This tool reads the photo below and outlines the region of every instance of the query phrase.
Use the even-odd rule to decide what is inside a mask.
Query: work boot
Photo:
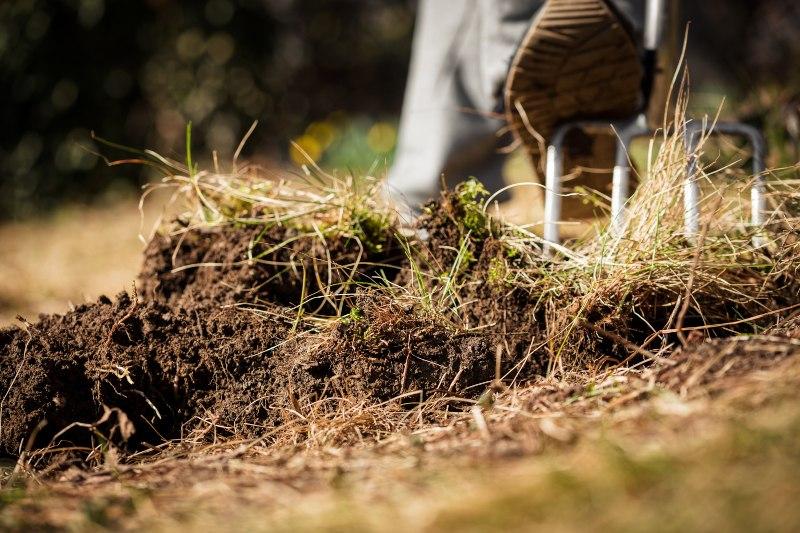
[[[578,119],[615,119],[630,116],[640,109],[643,71],[635,43],[626,21],[607,0],[548,0],[534,19],[512,61],[506,85],[505,100],[507,120],[514,136],[522,142],[538,174],[544,177],[542,155],[555,127],[562,123]],[[609,194],[611,186],[611,171],[614,165],[615,151],[613,137],[601,136],[588,141],[579,132],[568,135],[566,143],[564,193],[593,189]],[[565,220],[587,218],[597,214],[596,206],[582,194],[565,196],[561,204]],[[592,168],[590,172],[581,168]]]

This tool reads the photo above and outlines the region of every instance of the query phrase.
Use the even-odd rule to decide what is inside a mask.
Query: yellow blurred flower
[[[323,151],[329,147],[338,135],[338,131],[334,124],[329,121],[321,121],[317,122],[314,122],[309,125],[306,130],[306,134],[316,139],[320,146],[322,147]]]
[[[367,143],[370,149],[378,153],[386,153],[391,151],[395,146],[397,138],[397,131],[394,125],[387,122],[376,122],[369,130],[367,134]]]
[[[299,166],[318,161],[323,152],[323,148],[315,137],[305,134],[293,139],[290,147],[289,154],[292,161]]]

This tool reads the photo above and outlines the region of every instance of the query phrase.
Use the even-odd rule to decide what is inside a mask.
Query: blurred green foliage
[[[289,139],[302,135],[309,123],[326,120],[333,111],[342,110],[352,117],[394,116],[400,109],[413,23],[412,7],[407,0],[212,0],[181,2],[169,0],[14,0],[0,3],[0,85],[2,126],[0,138],[0,218],[17,218],[44,211],[58,202],[89,199],[109,190],[127,189],[149,178],[140,168],[107,168],[94,153],[121,156],[91,140],[90,133],[136,148],[150,148],[180,160],[186,122],[193,121],[195,154],[206,154],[217,149],[222,161],[231,155],[254,119],[261,121],[246,150],[272,162],[287,158]]]
[[[314,162],[333,172],[342,171],[358,174],[384,175],[388,169],[394,154],[397,140],[397,121],[393,119],[375,121],[373,117],[356,117],[337,111],[318,121],[313,122],[307,126],[303,133],[293,139],[289,154],[292,163],[299,165]]]

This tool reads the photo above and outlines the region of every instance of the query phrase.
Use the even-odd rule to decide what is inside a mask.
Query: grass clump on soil
[[[489,197],[489,193],[485,188],[476,178],[473,177],[468,180],[456,186],[454,193],[459,207],[461,211],[461,222],[466,230],[476,238],[482,238],[486,236],[488,232],[488,227],[489,220],[483,208],[484,201]]]
[[[765,334],[792,335],[791,318],[799,306],[797,220],[786,208],[793,194],[776,186],[770,197],[771,215],[765,228],[746,227],[738,195],[724,186],[710,189],[704,203],[701,235],[683,235],[680,191],[687,162],[682,143],[683,117],[678,116],[655,150],[628,205],[628,220],[621,232],[601,231],[591,239],[560,248],[560,257],[544,258],[541,238],[526,227],[508,225],[489,216],[488,195],[475,179],[429,203],[414,228],[404,228],[382,197],[377,179],[330,176],[311,164],[289,180],[233,160],[229,171],[206,171],[147,152],[141,157],[166,175],[159,187],[173,187],[182,214],[152,233],[135,293],[80,306],[71,312],[0,332],[0,382],[6,392],[0,407],[0,444],[6,453],[19,457],[21,468],[59,468],[71,463],[133,462],[168,448],[171,441],[199,446],[246,438],[251,446],[343,446],[379,442],[395,432],[441,427],[465,420],[481,435],[487,430],[484,412],[494,409],[492,400],[541,382],[558,383],[559,399],[594,397],[611,376],[655,365],[668,369],[677,349],[690,353],[703,339]],[[755,231],[770,235],[767,245],[756,249],[750,244]],[[702,176],[709,187],[716,184],[711,174]],[[696,367],[684,381],[698,380]]]

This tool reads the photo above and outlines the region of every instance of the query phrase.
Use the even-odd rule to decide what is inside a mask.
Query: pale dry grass
[[[71,470],[57,481],[44,479],[9,501],[2,518],[6,526],[118,527],[166,530],[341,530],[390,531],[400,527],[410,531],[527,529],[534,525],[570,531],[599,528],[668,529],[792,528],[800,519],[793,502],[800,491],[800,462],[795,439],[800,423],[800,407],[795,392],[800,382],[800,341],[766,337],[728,341],[642,370],[623,368],[597,376],[573,376],[570,382],[546,380],[528,386],[501,390],[467,413],[452,413],[447,420],[416,422],[416,415],[382,407],[366,407],[315,420],[307,428],[309,440],[295,445],[260,440],[195,446],[185,442],[172,444],[158,453],[89,471]],[[355,436],[369,433],[376,423],[384,426],[371,437]]]

